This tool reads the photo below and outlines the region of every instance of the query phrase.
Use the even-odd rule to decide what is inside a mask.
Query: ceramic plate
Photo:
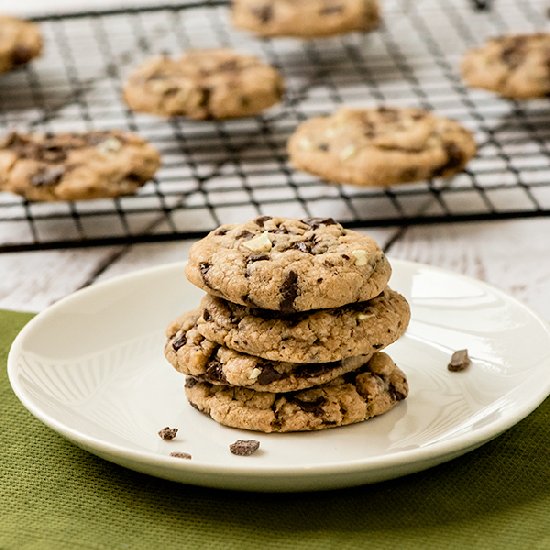
[[[222,427],[187,404],[183,391],[184,378],[163,359],[164,328],[173,318],[197,305],[202,293],[185,281],[182,264],[164,266],[143,271],[82,290],[52,306],[32,320],[15,339],[9,358],[9,376],[13,389],[26,408],[49,427],[81,447],[105,459],[141,472],[180,482],[222,488],[263,491],[296,491],[334,488],[376,482],[429,468],[476,448],[512,426],[539,405],[550,392],[550,333],[547,325],[530,310],[502,292],[479,281],[426,266],[393,260],[392,287],[404,294],[411,304],[412,320],[406,336],[386,350],[408,376],[411,395],[388,414],[357,425],[311,433],[265,434]],[[451,374],[446,368],[452,351],[467,347],[473,362],[467,371]],[[227,446],[235,440],[252,438],[261,441],[260,451],[249,457],[232,456]],[[165,426],[179,427],[177,440],[163,442],[156,433]],[[191,453],[191,461],[169,457],[171,450]]]

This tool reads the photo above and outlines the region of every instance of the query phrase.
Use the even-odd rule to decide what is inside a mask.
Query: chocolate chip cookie
[[[284,94],[284,82],[278,71],[254,56],[239,54],[229,49],[194,50],[177,59],[161,56],[148,60],[130,76],[124,90],[125,101],[131,109],[163,116],[186,116],[192,119],[224,119],[251,116],[257,114],[279,102]]]
[[[13,132],[0,141],[0,189],[17,194],[34,201],[76,200],[115,197],[132,194],[154,175],[160,163],[160,156],[154,148],[137,135],[115,131],[100,132],[45,134],[23,134]]]
[[[0,16],[0,73],[6,72],[25,64],[41,54],[43,45],[42,37],[38,26],[34,23],[7,16]]]
[[[398,293],[388,288],[379,296],[369,301],[352,304],[338,308],[288,314],[262,309],[249,308],[207,295],[201,301],[201,316],[197,322],[198,331],[207,339],[236,351],[246,353],[272,361],[295,363],[314,363],[333,362],[360,355],[369,355],[384,348],[398,339],[406,330],[410,317],[410,311],[406,299]]]
[[[466,53],[462,63],[462,74],[465,81],[471,87],[491,90],[507,98],[523,99],[543,97],[550,94],[550,33],[537,33],[533,34],[514,34],[497,37],[490,40],[482,46]]]
[[[331,182],[364,186],[383,186],[449,176],[460,172],[477,151],[473,135],[456,121],[436,116],[424,110],[404,108],[400,109],[383,108],[356,110],[343,108],[330,116],[314,118],[300,124],[288,143],[288,152],[295,167],[323,178]]]
[[[167,330],[167,340],[165,348],[165,356],[178,372],[194,376],[201,381],[216,385],[227,385],[248,387],[257,391],[278,392],[286,392],[295,391],[327,383],[341,375],[359,369],[371,358],[371,354],[354,357],[331,363],[318,363],[302,364],[267,361],[247,354],[237,352],[204,338],[197,329],[197,321],[200,315],[200,309],[183,315],[172,323]]]
[[[332,219],[309,219],[299,220],[265,216],[243,224],[222,226],[191,247],[186,273],[190,281],[210,294],[222,297],[237,304],[288,312],[337,307],[354,302],[366,300],[378,295],[385,287],[391,274],[391,267],[383,252],[370,237],[345,229]]]
[[[291,36],[307,38],[334,35],[357,31],[362,32],[370,31],[379,26],[381,18],[378,0],[232,0],[232,21],[235,26],[262,36]]]
[[[408,388],[406,376],[385,353],[376,353],[370,361],[363,368],[340,377],[329,384],[297,392],[283,393],[257,392],[247,388],[216,385],[201,381],[194,377],[188,377],[185,390],[190,404],[222,425],[236,428],[266,432],[285,432],[319,430],[353,424],[386,413],[407,396]]]

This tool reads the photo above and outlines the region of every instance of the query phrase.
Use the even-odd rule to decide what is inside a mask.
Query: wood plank
[[[399,258],[439,266],[455,272],[472,276],[490,283],[513,295],[550,320],[550,242],[547,237],[550,233],[550,219],[532,219],[530,220],[516,220],[445,224],[434,226],[416,226],[408,229],[393,246],[390,253],[391,257]]]

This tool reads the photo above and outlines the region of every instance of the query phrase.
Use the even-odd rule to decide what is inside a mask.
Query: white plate
[[[313,433],[273,434],[252,433],[220,426],[188,405],[182,391],[184,379],[163,359],[164,328],[174,317],[197,305],[202,293],[184,280],[183,265],[163,266],[113,280],[78,292],[38,315],[25,327],[14,342],[7,365],[13,389],[26,408],[48,426],[86,450],[131,469],[180,482],[223,488],[265,491],[296,491],[333,488],[376,482],[429,468],[473,449],[503,432],[536,408],[550,392],[550,333],[545,323],[518,301],[479,281],[426,266],[393,260],[394,272],[391,285],[409,299],[413,316],[407,335],[387,349],[409,378],[410,396],[387,415],[356,425]],[[450,373],[446,367],[453,350],[467,348],[474,362],[466,372]],[[251,438],[261,440],[260,451],[249,457],[233,456],[227,448],[234,440]],[[171,442],[161,441],[156,432],[164,426],[179,427],[178,438]],[[193,455],[190,461],[169,457],[170,451],[184,451]]]

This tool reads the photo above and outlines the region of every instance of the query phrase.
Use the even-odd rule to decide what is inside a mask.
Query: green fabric
[[[290,494],[261,494],[226,492],[176,484],[133,472],[106,462],[77,448],[46,428],[23,408],[10,389],[4,366],[0,378],[1,465],[0,500],[0,549],[158,549],[186,548],[253,549],[276,548],[286,549],[423,548],[550,549],[550,400],[508,432],[479,449],[451,462],[421,473],[372,486],[318,493]],[[0,359],[4,365],[9,346],[18,331],[31,316],[27,314],[0,311]]]

